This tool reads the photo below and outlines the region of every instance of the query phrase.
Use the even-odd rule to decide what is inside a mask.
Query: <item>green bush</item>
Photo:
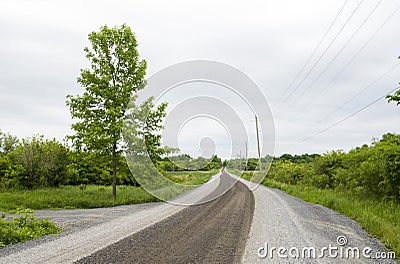
[[[67,175],[67,184],[73,185],[86,184],[111,185],[112,181],[112,158],[110,154],[102,154],[91,151],[69,151],[68,155],[69,163],[67,167],[68,172]],[[117,162],[117,184],[138,186],[138,185],[131,173],[127,164],[124,156],[119,155]]]
[[[57,187],[61,184],[65,184],[68,160],[67,157],[68,149],[60,143],[55,140],[44,140],[43,136],[35,136],[31,138],[24,139],[18,144],[14,150],[10,152],[7,156],[11,161],[13,166],[19,170],[15,175],[8,173],[8,176],[13,175],[14,180],[18,181],[18,186],[30,189],[46,186]]]
[[[33,211],[29,209],[25,209],[18,212],[18,216],[14,217],[11,221],[6,219],[5,215],[3,214],[0,220],[0,247],[3,247],[7,245],[34,239],[35,238],[50,234],[57,234],[59,231],[59,227],[58,227],[47,219],[42,220],[38,220],[34,215]]]
[[[312,160],[310,155],[303,155],[297,157],[309,157],[294,159],[290,154],[284,154],[281,158],[276,158],[271,167],[267,177],[276,181],[287,184],[298,184],[321,189],[331,189],[348,192],[352,194],[399,202],[400,198],[400,135],[390,134],[384,134],[380,141],[372,144],[371,146],[365,145],[356,148],[346,153],[342,151],[332,151],[320,156],[313,156]]]

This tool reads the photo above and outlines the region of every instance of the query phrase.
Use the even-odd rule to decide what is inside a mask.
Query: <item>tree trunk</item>
[[[117,162],[116,157],[117,159],[116,150],[116,142],[115,144],[114,142],[112,151],[113,169],[113,178],[112,189],[113,199],[115,202],[116,198],[116,186],[117,180],[116,175],[117,171],[116,173]]]

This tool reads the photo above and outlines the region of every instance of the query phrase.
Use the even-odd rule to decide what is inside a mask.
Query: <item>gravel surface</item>
[[[77,263],[239,263],[242,255],[249,230],[254,208],[254,196],[245,185],[239,182],[226,192],[226,187],[234,184],[236,180],[222,173],[220,184],[214,193],[224,194],[211,202],[189,207],[160,222],[122,240],[89,256],[78,261]]]
[[[260,185],[253,191],[255,198],[255,208],[249,237],[242,260],[243,263],[377,263],[399,263],[395,260],[373,259],[368,259],[362,256],[362,250],[366,247],[372,248],[371,256],[377,252],[387,252],[382,243],[378,240],[373,238],[354,221],[339,213],[323,206],[309,203],[288,194],[280,190],[270,188]],[[318,253],[315,258],[304,258],[296,259],[290,257],[288,251],[294,247],[301,250],[308,247],[314,247],[319,254],[323,247],[329,247],[330,244],[333,247],[338,247],[338,257],[335,258],[329,257],[329,251],[324,252],[324,258],[318,258]],[[275,250],[273,259],[269,253],[265,258],[258,256],[258,251],[261,247],[265,248],[266,242],[270,251],[272,247],[278,248],[283,247],[287,249],[287,258],[280,258]],[[339,256],[339,247],[344,249],[356,246],[360,251],[360,258],[341,258]],[[345,236],[347,240],[347,244],[342,247],[338,246],[337,239],[340,236]],[[248,186],[254,187],[247,181],[239,179]],[[266,252],[262,250],[260,256]],[[233,174],[231,176],[237,179]],[[296,255],[295,250],[293,254]]]
[[[26,250],[48,242],[53,241],[70,234],[84,230],[116,219],[131,214],[137,213],[143,210],[149,209],[160,206],[162,203],[155,202],[155,203],[138,204],[118,206],[109,208],[81,209],[55,210],[39,210],[35,211],[35,216],[40,219],[49,218],[49,220],[55,223],[62,228],[61,233],[57,235],[49,235],[32,240],[5,247],[0,249],[0,260],[6,256]],[[12,215],[8,215],[7,217],[14,216]]]

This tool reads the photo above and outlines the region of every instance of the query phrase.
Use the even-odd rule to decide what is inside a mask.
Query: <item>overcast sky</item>
[[[87,65],[82,48],[88,45],[87,35],[104,25],[113,26],[125,23],[132,28],[138,39],[140,56],[148,62],[147,76],[178,62],[203,59],[223,62],[238,68],[254,80],[266,96],[274,115],[276,135],[276,156],[285,153],[323,153],[332,149],[348,150],[389,132],[400,133],[400,107],[383,99],[348,120],[317,136],[303,140],[341,120],[398,86],[400,79],[400,65],[387,72],[399,62],[400,48],[400,11],[394,14],[386,24],[382,25],[400,4],[398,0],[363,0],[357,10],[360,0],[349,0],[324,40],[294,84],[290,85],[320,41],[346,0],[219,1],[37,1],[3,0],[0,4],[0,129],[24,138],[39,133],[47,137],[61,139],[70,132],[71,118],[64,101],[67,94],[77,94],[83,91],[76,82],[79,70]],[[182,148],[195,156],[201,138],[224,132],[223,127],[200,120],[183,129]],[[188,136],[197,133],[196,143],[188,143]],[[251,141],[250,155],[256,155],[256,146]],[[375,7],[374,11],[362,27],[358,29]],[[215,96],[222,96],[218,89],[215,85]],[[222,146],[230,143],[226,140],[220,140]],[[350,103],[343,104],[358,94]],[[343,67],[348,64],[346,68],[337,76]],[[248,124],[255,126],[250,119]]]

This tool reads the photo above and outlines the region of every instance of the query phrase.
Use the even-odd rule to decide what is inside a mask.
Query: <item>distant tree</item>
[[[392,95],[387,95],[386,98],[387,98],[389,103],[393,101],[393,102],[397,102],[397,105],[400,105],[400,89],[398,90]],[[400,60],[400,57],[399,58]]]
[[[139,59],[139,54],[137,50],[138,45],[134,34],[128,26],[123,25],[119,27],[109,28],[103,25],[99,32],[93,32],[89,34],[90,47],[85,47],[86,57],[90,62],[90,69],[82,69],[77,81],[85,90],[84,94],[76,96],[68,95],[67,101],[72,117],[80,120],[71,126],[76,133],[71,138],[78,149],[84,148],[100,152],[109,152],[112,158],[113,192],[113,198],[116,199],[116,193],[118,154],[121,150],[120,146],[124,116],[133,93],[145,87],[145,80],[146,62]]]
[[[12,135],[9,133],[4,133],[0,131],[0,154],[5,155],[6,155],[12,151],[14,150],[18,143],[19,142],[17,137]]]
[[[158,107],[154,107],[153,98],[150,98],[149,102],[149,107],[147,111],[147,114],[145,122],[143,125],[144,127],[143,132],[147,150],[149,155],[150,159],[155,163],[160,160],[161,160],[161,156],[170,153],[175,150],[173,148],[165,147],[165,148],[161,146],[161,136],[158,132],[163,128],[162,123],[163,118],[166,116],[166,111],[167,103],[161,103]]]
[[[170,156],[165,158],[165,160],[178,161],[189,161],[193,158],[189,155],[187,154],[179,154],[181,155]]]
[[[161,136],[160,132],[163,127],[162,124],[163,119],[166,115],[165,109],[168,103],[162,103],[156,107],[152,96],[139,105],[135,105],[134,100],[130,102],[127,108],[122,132],[123,136],[123,146],[124,152],[128,166],[135,178],[154,173],[153,168],[159,168],[165,171],[165,164],[159,164],[161,161],[161,156],[170,153],[174,149],[167,147],[161,147]],[[143,180],[138,182],[143,184]]]
[[[400,105],[400,89],[398,90],[392,95],[387,95],[388,102],[397,102],[397,105]]]

